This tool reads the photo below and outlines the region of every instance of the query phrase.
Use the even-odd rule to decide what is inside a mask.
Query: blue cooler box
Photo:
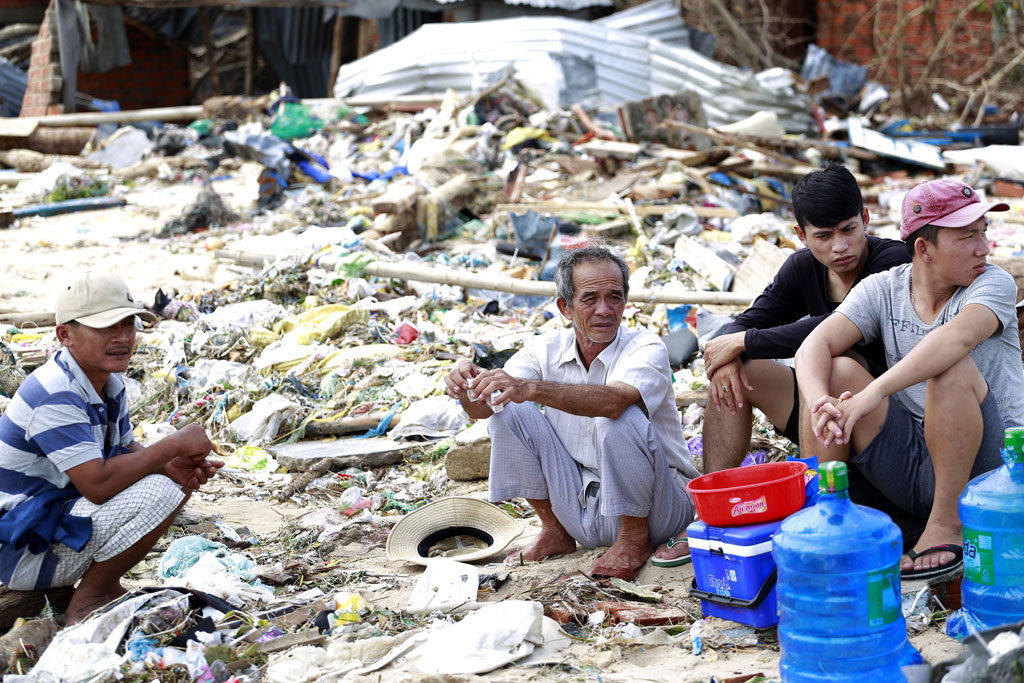
[[[776,590],[776,566],[772,557],[772,535],[781,526],[782,520],[768,523],[734,527],[714,527],[697,520],[686,528],[695,576],[689,592],[700,599],[703,614],[731,620],[759,628],[778,625]]]

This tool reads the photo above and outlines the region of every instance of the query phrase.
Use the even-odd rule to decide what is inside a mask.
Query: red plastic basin
[[[804,476],[806,465],[801,462],[775,462],[728,469],[701,476],[689,482],[687,489],[690,493],[700,520],[711,526],[742,526],[779,520],[802,508],[805,499]]]

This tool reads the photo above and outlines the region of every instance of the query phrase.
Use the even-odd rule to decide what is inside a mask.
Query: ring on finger
[[[726,394],[729,393],[729,389],[728,385],[722,385],[721,388],[721,392]]]

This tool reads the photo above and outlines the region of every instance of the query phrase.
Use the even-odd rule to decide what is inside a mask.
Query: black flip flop
[[[932,568],[916,570],[912,569],[900,571],[901,579],[914,580],[924,580],[953,575],[962,570],[963,564],[963,551],[962,546],[953,544],[942,544],[930,547],[920,552],[916,552],[912,549],[904,553],[913,561],[920,557],[936,552],[949,552],[955,554],[955,559],[947,564]]]

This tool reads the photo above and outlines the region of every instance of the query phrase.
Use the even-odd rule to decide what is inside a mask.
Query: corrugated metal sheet
[[[260,49],[264,57],[280,78],[286,82],[297,97],[305,98],[321,97],[329,91],[329,62],[333,36],[333,24],[325,21],[324,7],[316,6],[310,7],[264,8],[257,9],[257,30]]]
[[[9,117],[17,117],[20,112],[23,98],[27,85],[27,73],[5,58],[0,57],[0,116]]]
[[[633,31],[673,46],[693,49],[709,57],[713,56],[716,43],[714,36],[690,27],[683,22],[679,8],[673,0],[653,0],[649,2],[635,6],[600,19],[594,22],[612,29]]]
[[[614,0],[504,0],[505,4],[512,5],[525,5],[540,8],[557,9],[569,11],[576,11],[592,7],[607,7],[614,6]],[[434,0],[441,4],[452,4],[458,2],[462,2],[465,0]]]
[[[814,129],[807,97],[790,89],[769,89],[761,85],[752,73],[714,61],[693,50],[674,46],[633,32],[608,28],[599,24],[560,17],[525,17],[492,21],[425,25],[400,42],[340,68],[335,85],[335,97],[358,96],[386,98],[409,94],[442,92],[448,87],[465,93],[497,81],[508,67],[523,62],[542,68],[549,66],[552,54],[566,54],[592,61],[603,102],[608,105],[691,89],[702,98],[708,124],[714,126],[737,121],[763,109],[776,111],[788,132],[804,132]]]

